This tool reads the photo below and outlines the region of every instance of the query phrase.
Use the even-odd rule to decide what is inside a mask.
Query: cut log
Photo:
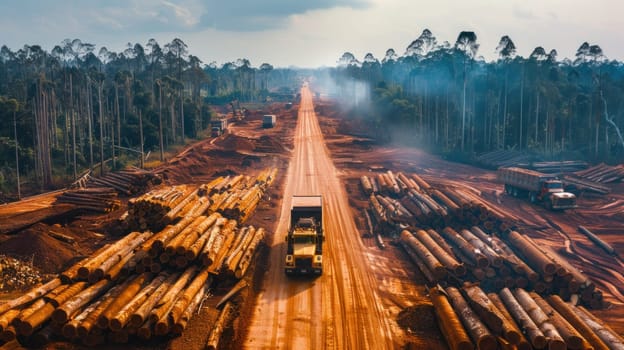
[[[498,294],[494,293],[488,293],[487,296],[498,309],[503,320],[503,337],[511,343],[517,346],[518,350],[531,350],[532,348],[531,344],[527,340],[522,331],[514,319],[514,318],[509,312],[501,299]]]
[[[479,350],[496,350],[498,344],[495,338],[470,307],[457,288],[453,287],[446,288],[446,293],[454,309],[461,319],[463,325],[469,334]]]
[[[414,235],[445,267],[450,271],[457,276],[461,276],[465,275],[466,271],[465,267],[456,260],[453,256],[449,254],[441,247],[437,243],[430,235],[428,232],[421,230],[415,230]]]
[[[417,239],[409,232],[409,231],[405,230],[401,232],[401,240],[410,246],[412,249],[425,264],[427,266],[428,270],[432,272],[436,280],[441,280],[445,278],[447,273],[445,268],[435,256]]]
[[[241,260],[236,269],[234,274],[236,278],[241,279],[245,274],[247,270],[250,265],[257,248],[264,237],[264,228],[259,228],[256,232],[253,239],[245,251]]]
[[[226,303],[213,327],[208,338],[205,348],[207,350],[215,350],[219,348],[219,343],[223,332],[226,328],[230,321],[232,315],[233,309],[232,303]]]
[[[53,314],[53,319],[56,323],[61,324],[67,322],[69,318],[81,308],[92,300],[98,297],[108,290],[112,285],[112,281],[102,280],[97,283],[90,286],[74,296],[56,309]]]
[[[542,298],[532,291],[530,295],[549,318],[551,322],[555,327],[563,339],[568,349],[576,350],[578,349],[582,349],[585,340],[575,328],[566,320],[551,306]]]
[[[528,314],[519,303],[509,288],[504,288],[500,291],[499,295],[509,312],[514,318],[525,334],[534,348],[541,349],[545,347],[548,342],[543,333]]]
[[[212,283],[209,277],[209,273],[207,269],[204,270],[199,272],[190,284],[182,292],[180,296],[176,301],[172,308],[170,313],[171,319],[173,324],[177,323],[185,310],[196,295],[198,293],[204,289],[204,285]]]
[[[544,312],[531,297],[527,291],[523,289],[517,288],[513,292],[515,298],[539,328],[547,339],[549,350],[566,350],[566,345],[559,333],[548,317]]]
[[[484,268],[489,266],[490,263],[486,256],[477,248],[464,239],[459,233],[450,227],[447,227],[443,229],[441,234],[455,245],[465,255],[478,267]]]
[[[148,318],[150,313],[154,307],[158,304],[161,299],[180,277],[180,273],[174,273],[165,280],[162,283],[132,314],[130,317],[128,324],[130,327],[137,328],[141,326]]]
[[[78,268],[78,277],[82,280],[87,280],[91,272],[99,266],[105,261],[117,252],[121,250],[131,241],[142,233],[137,232],[133,232],[116,242],[110,245],[100,253],[91,257],[87,262]]]
[[[130,283],[116,296],[110,305],[101,313],[97,319],[97,324],[99,328],[104,329],[109,328],[111,319],[128,303],[133,299],[140,289],[145,287],[153,277],[151,273],[144,273],[132,279]]]
[[[66,338],[70,339],[74,338],[78,336],[78,327],[87,317],[91,313],[103,302],[104,298],[100,298],[89,305],[79,314],[68,322],[63,325],[62,330],[62,335]]]
[[[32,289],[23,295],[17,298],[7,302],[0,304],[0,315],[6,312],[11,309],[20,307],[32,301],[41,297],[61,285],[61,279],[55,278],[50,281],[38,287]]]
[[[591,313],[581,306],[578,306],[573,309],[576,313],[600,338],[610,349],[615,350],[624,350],[624,340],[604,322],[593,315]]]
[[[189,280],[193,279],[198,271],[198,268],[195,266],[190,266],[184,271],[180,277],[173,286],[171,286],[159,301],[155,308],[151,311],[149,317],[155,324],[160,319],[161,319],[168,313],[184,287],[186,286]]]
[[[199,308],[205,296],[208,292],[210,287],[206,283],[203,288],[196,294],[180,317],[178,321],[173,324],[171,328],[171,333],[177,336],[181,335],[193,315]]]
[[[457,314],[449,302],[444,291],[439,286],[430,289],[429,292],[441,331],[445,338],[450,350],[470,350],[474,349],[474,346],[470,339]]]
[[[503,330],[503,320],[500,316],[500,312],[496,306],[492,302],[478,285],[465,285],[463,289],[468,302],[473,310],[478,314],[482,322],[495,334],[501,334]]]
[[[515,231],[511,231],[508,236],[509,241],[515,248],[519,250],[522,255],[527,258],[530,265],[531,265],[541,272],[547,275],[551,275],[555,274],[557,269],[555,264],[540,250],[534,245],[523,235]]]
[[[610,348],[596,333],[592,328],[587,325],[584,321],[574,310],[573,306],[563,301],[559,295],[551,295],[546,298],[550,305],[570,323],[581,335],[584,338],[588,341],[595,350],[606,350]]]
[[[15,309],[11,309],[1,315],[0,316],[0,332],[7,328],[10,324],[12,324],[14,319],[19,315],[20,311],[21,310]]]
[[[126,326],[131,316],[146,300],[167,278],[168,274],[162,273],[155,277],[148,285],[144,287],[126,304],[110,319],[110,329],[117,332],[122,330],[122,328]]]

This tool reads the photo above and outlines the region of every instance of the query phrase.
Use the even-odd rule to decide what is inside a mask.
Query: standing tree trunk
[[[17,134],[16,116],[17,108],[17,100],[16,102],[14,99],[15,103],[13,110],[14,135],[15,141],[15,148],[16,170],[16,178],[17,190],[18,200],[21,200],[20,176],[19,167],[19,146]]]
[[[162,109],[162,88],[161,84],[162,84],[160,80],[157,81],[157,82],[159,89],[159,138],[160,158],[160,162],[164,161],[164,151],[163,134],[163,130]]]
[[[104,173],[104,132],[103,115],[102,94],[102,90],[104,82],[102,79],[98,87],[98,94],[99,116],[99,125],[100,147],[100,175],[102,176]]]
[[[144,144],[143,127],[142,116],[142,112],[139,108],[138,115],[139,113],[139,121],[140,141],[140,168],[143,169],[144,167]]]

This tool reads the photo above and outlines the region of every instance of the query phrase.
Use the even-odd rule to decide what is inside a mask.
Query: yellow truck
[[[323,270],[322,261],[322,251],[324,238],[323,223],[323,209],[322,196],[318,195],[304,196],[297,195],[292,197],[292,202],[290,214],[290,226],[286,236],[287,254],[285,260],[285,273],[288,275],[301,275],[308,274],[321,275]]]

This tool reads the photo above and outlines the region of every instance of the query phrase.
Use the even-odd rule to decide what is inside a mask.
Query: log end
[[[519,344],[522,338],[521,334],[514,330],[510,330],[505,332],[504,337],[508,342],[515,345]]]
[[[128,326],[135,328],[137,328],[141,326],[144,322],[145,321],[142,316],[137,314],[132,314],[134,315],[131,315],[129,320],[128,322]]]
[[[150,339],[152,335],[151,328],[149,327],[142,327],[137,330],[137,336],[142,339],[147,340],[149,340]]]
[[[155,335],[166,335],[169,330],[169,326],[167,321],[166,320],[164,321],[160,321],[156,323],[154,331]]]
[[[541,349],[545,348],[548,343],[547,339],[542,335],[538,335],[531,340],[531,342],[534,348]]]
[[[565,342],[559,339],[551,339],[548,343],[548,349],[551,350],[566,350],[567,348],[567,346]]]
[[[109,328],[113,331],[120,331],[123,327],[124,326],[121,321],[117,318],[112,318],[109,323]]]
[[[61,330],[62,334],[65,338],[71,339],[76,337],[78,335],[77,330],[77,329],[74,324],[68,323],[64,325]]]
[[[59,324],[63,324],[68,321],[69,316],[67,312],[61,308],[58,308],[53,311],[52,315],[52,319],[55,323]]]
[[[479,350],[497,350],[498,348],[498,343],[495,337],[491,335],[485,335],[478,339],[477,345]]]

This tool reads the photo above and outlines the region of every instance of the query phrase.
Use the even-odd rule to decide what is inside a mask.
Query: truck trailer
[[[288,275],[301,275],[308,274],[321,275],[323,270],[322,267],[322,251],[324,238],[323,227],[323,209],[322,196],[318,195],[306,196],[301,196],[295,195],[292,199],[290,215],[290,224],[286,238],[286,243],[287,249],[285,261],[285,273]]]
[[[227,119],[223,118],[224,119],[218,119],[212,120],[210,121],[211,131],[211,136],[213,137],[217,137],[225,133],[227,129],[228,126]]]
[[[504,184],[504,188],[506,193],[515,197],[524,197],[528,199],[533,203],[542,202],[547,209],[554,210],[562,210],[576,208],[576,195],[564,191],[564,187],[562,181],[555,176],[528,169],[513,167],[500,167],[497,172],[497,179]]]

